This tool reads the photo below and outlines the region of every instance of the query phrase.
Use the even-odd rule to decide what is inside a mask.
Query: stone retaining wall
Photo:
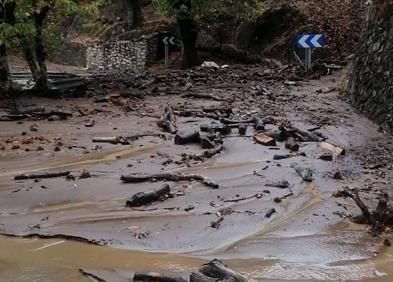
[[[118,41],[114,41],[95,43],[87,47],[87,68],[92,71],[103,72],[101,71],[124,72],[132,72],[139,74],[144,72],[147,59],[148,47],[148,42],[147,38],[142,38],[138,40]]]

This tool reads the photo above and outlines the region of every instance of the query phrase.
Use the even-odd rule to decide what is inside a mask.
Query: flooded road
[[[183,107],[190,104],[189,100],[173,96],[146,97],[136,113],[124,114],[111,104],[105,108],[113,114],[101,113],[93,116],[96,125],[90,128],[84,127],[85,117],[76,117],[66,121],[30,121],[1,123],[0,142],[7,149],[0,152],[0,233],[7,236],[0,236],[0,281],[90,281],[79,270],[83,270],[107,281],[129,281],[133,271],[154,271],[166,273],[177,273],[185,277],[203,263],[215,258],[223,259],[231,268],[243,272],[250,280],[270,281],[392,281],[392,249],[383,246],[382,241],[388,234],[375,238],[367,232],[367,226],[357,225],[345,218],[360,212],[351,200],[331,197],[339,189],[357,187],[367,189],[363,196],[371,204],[381,191],[391,192],[388,187],[393,175],[387,168],[383,172],[366,169],[359,153],[372,144],[389,142],[389,138],[378,132],[378,127],[352,110],[344,103],[337,100],[337,93],[319,94],[315,89],[335,84],[335,77],[287,90],[276,98],[274,119],[289,119],[302,128],[311,128],[321,120],[330,120],[329,124],[320,127],[320,133],[336,144],[346,149],[346,156],[334,156],[333,161],[324,161],[318,158],[324,152],[317,142],[302,142],[300,148],[301,153],[279,160],[274,159],[274,155],[289,153],[281,141],[274,148],[257,144],[253,138],[253,129],[249,127],[247,136],[238,136],[236,129],[224,139],[224,152],[204,161],[187,157],[201,154],[201,147],[197,144],[182,146],[174,145],[173,136],[152,134],[133,140],[130,145],[98,144],[91,142],[93,136],[128,136],[140,133],[154,133],[158,132],[157,119],[148,113],[160,113],[165,105]],[[159,181],[125,184],[120,181],[120,174],[172,172],[202,175],[218,183],[220,189],[212,189],[196,181],[164,182]],[[135,193],[160,189],[163,183],[170,184],[172,196],[162,201],[133,209],[125,206],[126,201]],[[74,177],[16,181],[12,178],[17,174],[69,170]],[[253,97],[247,96],[231,105],[239,111],[255,112],[267,105],[264,97],[256,105]],[[201,125],[213,121],[208,118],[192,118],[178,116],[176,121],[181,131],[197,130]],[[294,161],[313,170],[313,180],[310,184],[302,180],[292,167]],[[45,101],[50,105],[93,107],[88,99],[65,101]],[[192,100],[193,107],[217,106],[221,103],[199,100]],[[269,184],[287,180],[289,187],[277,188]],[[289,101],[285,95],[289,95],[299,103],[296,109]],[[266,124],[267,130],[277,130],[277,123]],[[83,170],[87,170],[92,177],[79,178]],[[331,176],[338,170],[343,175],[340,180]],[[39,125],[36,133],[28,129],[35,123]],[[337,118],[331,121],[333,108]],[[220,225],[212,227],[220,217]]]

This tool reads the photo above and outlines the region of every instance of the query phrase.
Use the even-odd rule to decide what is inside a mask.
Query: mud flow
[[[266,86],[265,95],[252,93],[261,82],[250,74],[264,72],[256,66],[242,82],[211,85],[195,81],[193,93],[213,93],[217,99],[171,95],[146,95],[143,100],[135,98],[130,103],[131,111],[124,111],[118,100],[100,103],[88,98],[56,99],[31,98],[17,103],[70,110],[74,115],[66,120],[29,119],[1,122],[0,143],[0,281],[113,281],[130,281],[134,271],[151,271],[179,275],[186,278],[202,264],[214,258],[222,259],[231,268],[244,274],[249,280],[270,281],[393,281],[393,252],[384,240],[389,238],[388,232],[373,237],[368,231],[368,226],[354,223],[348,218],[361,212],[351,199],[332,197],[337,190],[359,188],[363,200],[374,207],[379,194],[387,191],[392,180],[391,159],[386,158],[383,166],[377,166],[384,148],[391,146],[391,139],[378,131],[378,127],[336,97],[337,74],[320,79],[296,82],[280,79],[263,80]],[[256,138],[253,126],[249,125],[243,136],[235,125],[229,134],[222,136],[224,150],[208,158],[200,157],[204,152],[200,144],[174,145],[175,134],[168,133],[157,125],[167,105],[173,108],[178,133],[198,131],[202,125],[219,122],[210,115],[180,114],[188,108],[195,112],[203,108],[230,108],[238,119],[244,120],[257,113],[265,118],[266,132],[274,132],[284,120],[303,130],[324,136],[337,147],[345,149],[345,155],[326,152],[320,142],[299,142],[299,150],[293,153],[281,142],[265,146]],[[129,183],[120,180],[121,175],[150,174],[202,175],[204,180],[157,180]],[[132,207],[125,204],[137,192],[158,191],[164,184],[170,185],[170,195],[148,204]],[[70,172],[67,176],[51,178],[13,179],[18,175],[30,175],[45,172]],[[138,136],[125,142],[103,143],[91,142],[96,137]],[[305,181],[295,169],[296,165],[312,170],[312,179]],[[232,77],[245,75],[242,70],[229,68]],[[218,190],[207,185],[206,179],[219,185]]]

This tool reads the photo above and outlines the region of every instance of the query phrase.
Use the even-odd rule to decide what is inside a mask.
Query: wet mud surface
[[[354,224],[344,217],[360,213],[355,204],[349,200],[331,197],[338,189],[358,187],[365,201],[373,206],[381,192],[391,193],[392,173],[392,139],[378,131],[378,127],[340,100],[335,89],[339,76],[333,75],[314,80],[289,83],[285,79],[249,77],[240,83],[225,85],[227,78],[214,84],[193,82],[190,92],[212,93],[225,101],[189,98],[157,93],[128,101],[131,111],[125,112],[118,103],[95,103],[89,98],[48,99],[38,98],[24,99],[24,103],[42,105],[51,108],[72,110],[75,116],[64,121],[31,120],[0,122],[0,233],[8,236],[0,238],[0,275],[3,281],[89,281],[77,269],[83,269],[109,281],[126,281],[132,271],[143,270],[185,274],[207,260],[218,257],[250,278],[262,281],[370,280],[390,281],[391,249],[383,247],[382,241],[388,234],[375,238],[367,233],[367,227]],[[300,153],[283,160],[273,160],[273,155],[289,153],[281,141],[274,148],[256,143],[253,138],[253,128],[249,127],[245,136],[240,136],[237,129],[223,138],[225,151],[207,160],[185,159],[185,155],[195,155],[203,152],[199,145],[175,145],[171,134],[165,133],[156,125],[158,120],[167,105],[177,108],[229,107],[242,118],[251,113],[258,113],[272,121],[265,126],[273,131],[285,119],[306,130],[318,126],[321,134],[347,151],[344,156],[334,156],[332,161],[324,161],[318,158],[324,152],[316,142],[300,143]],[[167,182],[121,183],[120,174],[173,172],[204,175],[219,184],[219,189],[213,189],[195,181]],[[132,209],[124,204],[134,193],[159,189],[163,183],[169,184],[174,197],[148,205]],[[44,171],[71,171],[74,179],[65,177],[36,180],[13,180],[15,175]],[[180,132],[197,130],[200,125],[211,122],[210,117],[175,117]],[[126,145],[91,142],[93,137],[131,136],[136,134],[148,134]],[[313,170],[313,182],[305,183],[290,165],[294,162]],[[267,95],[251,95],[256,85],[265,85]],[[279,189],[268,184],[285,180],[289,182],[289,188]],[[83,170],[87,170],[92,177],[79,178]],[[229,69],[230,74],[246,75],[237,69]],[[211,226],[220,217],[224,217],[216,229]],[[340,171],[342,179],[334,179],[331,175]],[[160,89],[163,79],[158,79],[154,87]],[[169,91],[176,83],[168,84],[162,91]],[[96,121],[92,127],[84,126],[92,120]]]

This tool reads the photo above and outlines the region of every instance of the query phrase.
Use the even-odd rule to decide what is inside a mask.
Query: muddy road
[[[391,193],[392,173],[392,139],[379,131],[377,126],[357,113],[337,96],[338,73],[316,80],[295,80],[288,74],[275,70],[273,75],[261,66],[244,72],[244,65],[227,69],[153,74],[128,89],[129,98],[118,94],[118,86],[100,82],[92,88],[109,91],[109,102],[97,103],[95,98],[74,98],[60,99],[26,98],[17,101],[18,105],[36,105],[51,109],[72,111],[74,116],[66,120],[29,119],[0,122],[0,234],[0,271],[1,281],[89,281],[79,271],[80,267],[107,281],[126,281],[133,271],[142,270],[185,274],[211,258],[219,257],[251,279],[263,281],[303,281],[338,280],[391,281],[392,250],[381,243],[389,234],[373,237],[367,231],[367,226],[353,224],[346,216],[359,214],[358,208],[351,200],[331,197],[338,189],[359,187],[362,196],[370,206],[375,205],[377,196],[383,192]],[[195,113],[208,108],[231,109],[234,117],[244,120],[256,114],[264,118],[267,131],[274,131],[285,119],[305,130],[314,128],[334,144],[345,149],[345,156],[332,155],[331,162],[319,158],[327,152],[317,142],[300,142],[299,153],[290,153],[283,142],[277,142],[277,146],[264,146],[254,141],[254,129],[250,125],[243,137],[236,128],[223,137],[224,151],[208,159],[195,157],[204,152],[199,144],[174,145],[174,134],[165,133],[157,124],[166,106],[173,107],[179,132],[191,132],[215,120],[211,115],[202,116]],[[124,183],[120,180],[121,174],[163,172],[202,175],[219,184],[218,190],[196,181]],[[136,193],[158,189],[165,183],[170,185],[171,198],[131,209],[125,202]],[[43,172],[70,171],[72,176],[43,179],[14,180],[15,175]],[[92,137],[133,136],[144,135],[126,145],[92,142]],[[312,182],[304,182],[293,167],[294,162],[313,171]],[[205,93],[215,97],[184,97],[184,93]],[[286,188],[273,187],[274,183],[287,182]],[[276,159],[275,155],[290,155],[282,159]]]

